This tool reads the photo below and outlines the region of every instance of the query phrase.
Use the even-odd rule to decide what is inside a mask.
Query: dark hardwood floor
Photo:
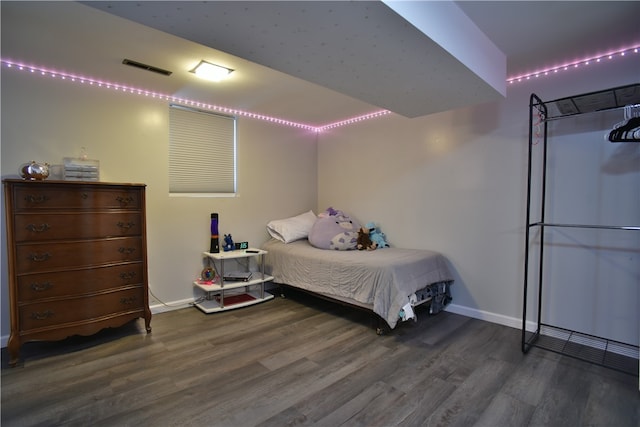
[[[519,330],[447,313],[431,316],[420,310],[418,322],[407,322],[386,335],[376,336],[372,319],[364,313],[302,295],[276,299],[251,307],[207,316],[194,307],[155,315],[152,320],[153,333],[146,335],[142,320],[89,337],[75,337],[56,343],[30,343],[22,346],[21,361],[16,368],[8,368],[6,348],[2,350],[1,426],[230,426],[234,427],[257,426],[555,426],[638,426],[640,421],[639,378],[534,348],[525,356],[519,350]]]

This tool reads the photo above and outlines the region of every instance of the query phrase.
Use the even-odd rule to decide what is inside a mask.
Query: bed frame
[[[383,318],[369,308],[321,294],[286,284],[278,283],[273,283],[278,286],[278,288],[281,298],[287,298],[287,293],[289,292],[307,295],[317,299],[327,301],[333,304],[339,305],[366,313],[370,316],[377,335],[384,335],[392,330]],[[431,305],[432,299],[424,299],[413,306],[414,309],[418,307],[422,309],[428,309]]]

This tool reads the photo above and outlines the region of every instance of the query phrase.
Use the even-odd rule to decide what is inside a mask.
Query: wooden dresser
[[[151,332],[151,314],[148,303],[145,207],[145,186],[141,184],[120,184],[96,182],[56,181],[29,181],[6,179],[4,183],[11,329],[8,345],[11,367],[18,362],[20,348],[24,342],[39,340],[60,340],[73,335],[91,335],[104,328],[120,326],[134,319],[144,317],[146,332]]]

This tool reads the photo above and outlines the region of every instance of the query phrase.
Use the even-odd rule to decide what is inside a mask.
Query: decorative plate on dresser
[[[30,181],[6,179],[4,183],[7,232],[7,249],[11,328],[8,346],[11,367],[18,362],[20,346],[26,342],[39,340],[60,340],[73,335],[90,335],[108,327],[118,327],[137,318],[144,318],[146,331],[151,333],[151,314],[148,303],[148,294],[145,209],[145,185],[70,181]]]

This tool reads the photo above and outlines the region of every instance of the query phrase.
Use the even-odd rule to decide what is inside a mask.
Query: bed
[[[286,243],[273,238],[263,245],[263,249],[269,252],[265,256],[265,271],[274,277],[274,283],[294,287],[313,294],[372,311],[383,320],[390,329],[394,329],[399,321],[415,318],[413,307],[429,302],[429,313],[438,313],[451,301],[450,286],[454,281],[444,256],[439,253],[427,250],[388,248],[366,251],[351,250],[347,251],[320,249],[311,245],[307,238]],[[377,332],[382,332],[379,325]]]

